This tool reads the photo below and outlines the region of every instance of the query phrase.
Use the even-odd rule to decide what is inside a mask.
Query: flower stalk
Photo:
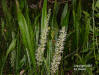
[[[50,9],[47,16],[47,20],[45,20],[45,25],[46,25],[44,29],[42,30],[41,35],[40,43],[36,52],[36,57],[37,63],[38,65],[42,65],[44,52],[47,40],[48,30],[49,19],[50,17],[51,11]]]
[[[55,53],[52,60],[51,67],[51,73],[52,75],[55,74],[58,69],[58,67],[61,61],[63,51],[64,47],[64,42],[66,38],[66,32],[65,27],[62,27],[62,29],[60,31],[59,37],[56,43]]]

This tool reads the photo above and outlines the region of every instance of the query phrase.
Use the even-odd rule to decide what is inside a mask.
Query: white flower
[[[65,27],[62,27],[62,29],[60,31],[59,37],[56,43],[55,53],[52,60],[51,67],[51,74],[57,73],[56,72],[58,69],[58,67],[61,61],[62,56],[60,55],[63,53],[64,45],[65,37],[66,39],[66,34]]]
[[[44,52],[47,40],[48,30],[48,26],[50,15],[51,14],[50,9],[47,17],[47,20],[45,22],[46,27],[45,27],[43,31],[42,29],[41,36],[40,43],[36,52],[36,57],[37,63],[38,65],[42,65]]]

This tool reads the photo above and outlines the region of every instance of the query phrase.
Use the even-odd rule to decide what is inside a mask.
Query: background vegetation
[[[39,0],[0,0],[0,75],[98,75],[99,73],[99,0],[47,0],[42,1],[44,0],[37,1]],[[89,65],[89,64],[93,66],[89,68],[88,68],[84,71],[77,70],[77,71],[74,70],[74,66],[77,65]],[[53,61],[57,68],[54,68],[55,72],[53,73],[52,67],[55,67],[55,65],[52,65]],[[42,52],[38,51],[42,50]]]

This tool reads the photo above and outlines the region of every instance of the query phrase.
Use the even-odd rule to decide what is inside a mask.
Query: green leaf
[[[3,65],[2,63],[1,72],[0,70],[1,74],[0,75],[2,75],[3,69],[8,56],[11,51],[14,50],[14,49],[16,45],[16,39],[13,39],[7,50],[6,55],[3,60]]]
[[[99,0],[97,0],[95,7],[99,8]]]
[[[41,31],[42,31],[44,27],[45,29],[46,24],[45,26],[47,18],[47,0],[44,0],[44,2],[42,10],[42,14],[41,25]]]
[[[16,39],[13,39],[8,49],[7,48],[6,58],[10,52],[15,48],[16,44]]]
[[[29,24],[28,26],[26,20],[21,11],[19,7],[19,5],[17,1],[16,0],[17,10],[17,16],[19,27],[21,32],[23,43],[24,44],[26,48],[28,48],[31,59],[32,65],[33,63],[34,70],[35,72],[35,66],[36,68],[35,63],[36,65],[35,58],[35,50],[34,50],[32,41],[30,37],[32,37],[30,35],[29,28]]]
[[[69,18],[69,14],[68,3],[66,3],[61,17],[61,24],[62,26],[66,26],[66,31],[68,28]]]

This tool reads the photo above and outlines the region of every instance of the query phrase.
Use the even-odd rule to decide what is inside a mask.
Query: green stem
[[[95,31],[95,23],[94,12],[95,8],[94,10],[94,4],[95,4],[94,0],[93,1],[93,11],[92,15],[93,19],[93,47],[95,60],[96,60],[95,49],[94,43],[95,37],[94,33]]]

